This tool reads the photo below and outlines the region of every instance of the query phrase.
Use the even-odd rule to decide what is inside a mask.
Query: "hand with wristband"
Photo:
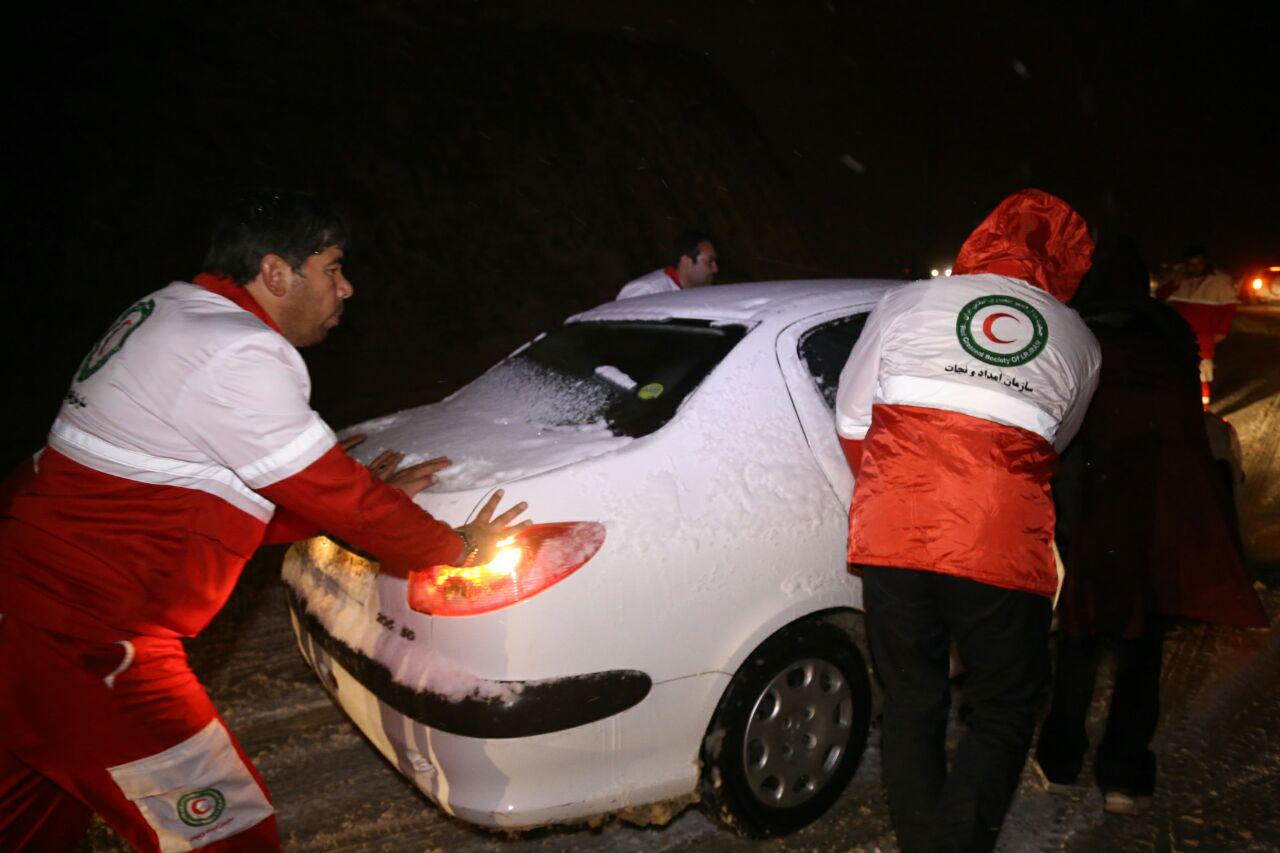
[[[495,518],[492,517],[504,492],[498,489],[478,512],[474,520],[455,528],[455,532],[463,539],[464,547],[456,566],[482,565],[491,561],[497,552],[498,543],[510,536],[528,527],[532,522],[527,519],[516,524],[508,524],[527,509],[527,502],[517,503]]]

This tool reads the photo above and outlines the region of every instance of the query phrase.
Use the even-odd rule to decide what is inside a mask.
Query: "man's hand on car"
[[[491,561],[497,553],[499,543],[533,523],[527,519],[511,526],[507,525],[527,509],[527,502],[517,503],[495,518],[491,518],[503,494],[503,490],[497,490],[478,512],[474,520],[455,529],[465,540],[464,554],[459,562],[471,565],[482,565]]]
[[[404,457],[403,453],[387,450],[369,462],[367,466],[373,475],[405,493],[408,497],[412,497],[437,482],[436,473],[450,465],[452,461],[446,457],[437,457],[400,469],[399,466]],[[364,442],[368,436],[364,434],[355,434],[339,440],[339,446],[346,452]]]

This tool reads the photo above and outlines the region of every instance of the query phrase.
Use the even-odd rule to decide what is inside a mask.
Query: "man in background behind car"
[[[629,282],[618,292],[617,300],[646,295],[689,289],[713,284],[715,276],[718,272],[718,258],[714,240],[708,233],[694,230],[686,230],[675,239],[670,265]]]

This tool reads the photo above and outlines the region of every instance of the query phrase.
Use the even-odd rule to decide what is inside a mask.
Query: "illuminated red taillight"
[[[442,565],[411,573],[408,584],[408,604],[414,610],[439,616],[460,616],[480,614],[510,605],[539,593],[571,574],[592,558],[605,541],[605,525],[595,522],[565,522],[533,525],[514,535],[490,563],[462,568]]]

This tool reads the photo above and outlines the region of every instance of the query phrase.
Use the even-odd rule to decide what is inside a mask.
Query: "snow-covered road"
[[[389,767],[332,703],[301,660],[293,641],[278,575],[282,550],[267,549],[254,560],[227,608],[189,649],[195,669],[269,783],[287,850],[576,850],[639,851],[896,849],[879,785],[879,758],[876,734],[853,783],[834,809],[820,821],[790,838],[766,843],[745,841],[722,831],[695,808],[687,810],[664,827],[636,827],[611,821],[602,826],[545,830],[514,837],[489,834],[446,817]],[[1166,644],[1162,720],[1155,744],[1160,760],[1158,791],[1147,813],[1135,818],[1103,815],[1097,790],[1083,785],[1064,794],[1046,792],[1026,773],[1000,841],[1000,850],[1280,850],[1280,693],[1280,632],[1224,630],[1201,625],[1177,628]],[[1247,479],[1242,497],[1242,524],[1251,560],[1272,586],[1262,594],[1274,627],[1280,614],[1280,309],[1244,308],[1232,336],[1220,348],[1215,408],[1236,426],[1244,446]],[[113,850],[120,844],[99,824],[82,849]],[[1100,726],[1102,704],[1097,703],[1091,725]]]

